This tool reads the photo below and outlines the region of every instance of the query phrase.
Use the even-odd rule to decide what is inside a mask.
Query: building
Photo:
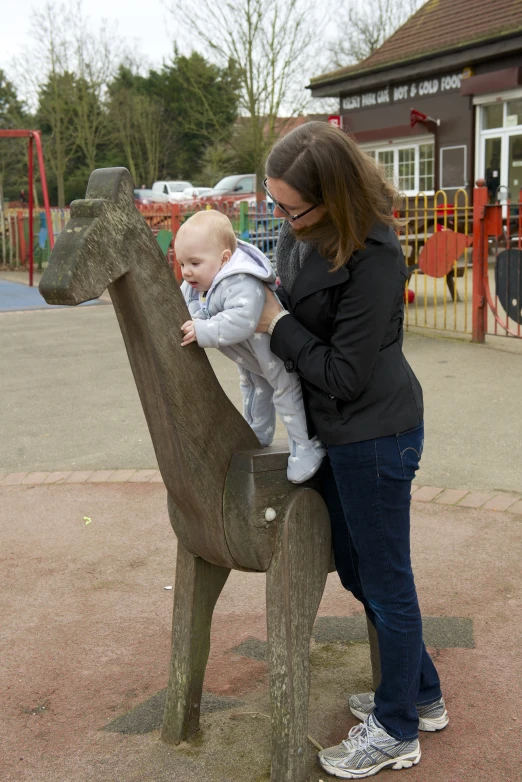
[[[509,196],[516,199],[522,186],[522,2],[518,0],[429,0],[376,51],[363,62],[311,79],[312,97],[339,97],[342,128],[353,134],[360,144],[383,164],[402,192],[412,195],[420,191],[430,193],[443,188],[450,196],[459,188],[471,189],[477,178],[485,178],[491,199]]]

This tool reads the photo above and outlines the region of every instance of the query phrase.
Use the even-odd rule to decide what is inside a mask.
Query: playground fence
[[[465,189],[453,191],[451,198],[443,190],[431,195],[420,194],[403,198],[403,208],[397,215],[402,224],[399,236],[406,260],[409,276],[405,292],[405,328],[411,331],[435,332],[470,337],[475,341],[484,341],[486,334],[522,338],[522,196],[514,203],[508,201],[489,204],[487,189],[479,184],[473,191],[473,206]],[[181,224],[198,210],[217,208],[230,218],[237,237],[254,244],[265,253],[275,267],[275,249],[282,220],[273,216],[273,202],[251,200],[247,201],[194,201],[175,204],[158,204],[138,207],[160,244],[177,279],[181,281],[181,271],[175,257],[174,240]],[[3,264],[13,268],[25,266],[28,256],[28,210],[8,208],[0,225]],[[40,270],[46,264],[50,251],[46,219],[43,210],[35,213],[35,259]],[[69,209],[51,209],[52,232],[55,240],[69,219]]]
[[[451,197],[450,201],[446,192],[441,190],[430,196],[420,193],[413,197],[403,197],[404,208],[397,216],[403,224],[399,237],[405,255],[409,276],[405,296],[405,325],[407,329],[435,330],[461,334],[471,334],[472,274],[472,253],[470,248],[473,237],[472,209],[466,189],[459,189]]]
[[[484,342],[487,335],[522,339],[522,189],[518,194],[518,200],[507,199],[503,202],[488,203],[487,187],[480,187],[475,190],[474,209],[474,271],[473,300],[473,341]]]
[[[178,204],[140,206],[139,208],[154,234],[160,238],[161,233],[169,232],[171,237],[166,256],[178,280],[181,280],[181,271],[175,257],[174,242],[179,227],[191,216],[198,211],[209,209],[217,209],[229,217],[237,237],[254,244],[265,253],[272,263],[275,264],[275,248],[282,220],[273,217],[273,205],[265,200],[259,203],[254,199],[247,201],[220,201],[214,202],[204,201],[182,202]]]
[[[11,268],[25,267],[29,258],[29,213],[27,208],[8,208],[3,213],[3,218],[0,222],[0,263]],[[35,209],[33,214],[34,258],[39,270],[46,264],[50,253],[49,233],[45,211]],[[50,213],[53,236],[55,240],[70,219],[69,209],[51,208]]]

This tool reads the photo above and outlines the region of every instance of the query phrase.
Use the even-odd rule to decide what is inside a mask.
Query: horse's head
[[[96,169],[90,176],[85,200],[74,201],[71,205],[71,219],[59,235],[51,255],[49,264],[38,287],[45,300],[50,304],[75,305],[99,297],[108,286],[127,272],[129,267],[129,256],[133,255],[132,234],[129,230],[129,218],[135,208],[133,198],[133,181],[126,168]]]

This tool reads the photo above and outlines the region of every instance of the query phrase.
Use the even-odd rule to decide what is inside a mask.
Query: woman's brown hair
[[[339,129],[324,122],[313,121],[300,126],[289,133],[274,145],[267,159],[266,170],[268,177],[280,179],[300,193],[305,203],[325,205],[326,214],[310,227],[293,230],[298,239],[315,242],[321,254],[331,260],[333,269],[342,267],[357,249],[362,249],[369,230],[376,221],[398,229],[400,224],[392,215],[399,201],[397,192],[392,184],[387,180],[381,167],[357,145],[351,137]]]

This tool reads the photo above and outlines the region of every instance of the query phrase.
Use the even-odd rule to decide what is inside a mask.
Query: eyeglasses
[[[319,206],[319,204],[315,204],[304,211],[296,215],[291,214],[276,200],[270,192],[267,186],[267,177],[263,182],[263,188],[266,194],[273,202],[276,207],[291,221],[295,221],[301,218],[315,209]]]

